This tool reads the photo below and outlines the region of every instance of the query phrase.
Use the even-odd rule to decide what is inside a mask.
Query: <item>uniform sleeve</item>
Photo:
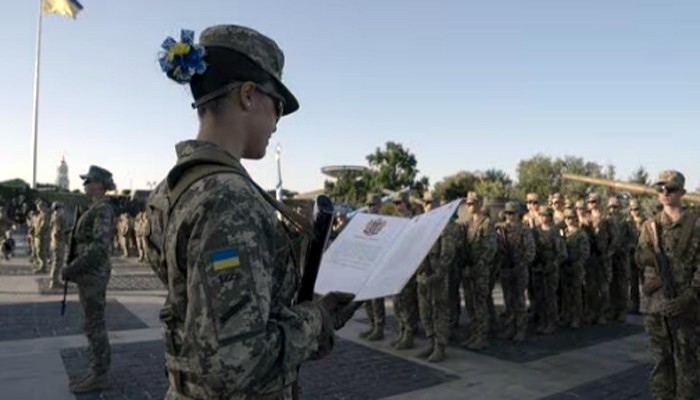
[[[481,258],[480,262],[485,265],[490,265],[493,261],[496,254],[497,248],[497,238],[495,229],[493,224],[490,221],[486,223],[484,235],[482,239],[482,251]]]
[[[204,342],[203,347],[211,349],[219,363],[220,379],[232,380],[237,386],[245,388],[295,371],[302,362],[314,357],[319,348],[322,330],[322,316],[318,305],[308,302],[292,306],[276,299],[272,283],[292,274],[286,259],[280,257],[281,251],[286,251],[263,213],[240,204],[233,204],[231,199],[223,199],[205,211],[195,224],[186,247],[188,258],[188,295],[190,299],[202,299],[189,308],[187,318],[197,319],[197,340]]]
[[[536,254],[536,247],[533,235],[531,229],[523,229],[523,238],[522,236],[523,250],[522,259],[524,263],[528,266],[534,261]]]
[[[561,265],[568,257],[568,253],[565,241],[563,239],[559,234],[555,234],[555,244],[557,256],[556,263],[557,266]]]
[[[90,211],[96,213],[92,219],[92,226],[85,227],[92,230],[92,235],[87,235],[93,238],[81,254],[77,254],[75,259],[71,262],[70,267],[78,273],[90,267],[90,265],[98,265],[107,262],[109,258],[109,248],[111,240],[111,233],[114,219],[113,212],[110,205],[105,204],[96,207]]]

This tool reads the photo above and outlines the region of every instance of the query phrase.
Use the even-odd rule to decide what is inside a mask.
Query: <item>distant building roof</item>
[[[334,166],[326,166],[321,168],[321,172],[326,175],[333,178],[337,178],[345,174],[352,173],[359,174],[369,169],[365,166],[349,165],[336,165]]]

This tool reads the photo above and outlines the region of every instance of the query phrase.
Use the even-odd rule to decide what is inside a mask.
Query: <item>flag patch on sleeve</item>
[[[240,265],[240,258],[238,249],[232,248],[229,248],[215,251],[210,254],[210,260],[212,263],[213,271],[220,271],[236,267]]]

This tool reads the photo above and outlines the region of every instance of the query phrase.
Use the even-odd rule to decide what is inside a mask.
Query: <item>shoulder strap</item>
[[[244,176],[239,170],[225,165],[211,164],[201,164],[199,165],[195,165],[180,173],[176,180],[171,180],[171,175],[168,176],[169,192],[169,203],[168,216],[175,207],[182,195],[195,183],[201,179],[210,175],[220,173],[232,173]]]
[[[684,254],[690,241],[694,226],[698,217],[692,214],[688,214],[685,222],[682,228],[681,234],[679,240],[679,244],[680,254]]]

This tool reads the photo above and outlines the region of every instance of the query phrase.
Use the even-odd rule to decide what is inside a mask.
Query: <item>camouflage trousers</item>
[[[487,338],[489,330],[488,303],[489,289],[489,272],[488,267],[481,268],[468,266],[464,272],[463,280],[462,280],[466,310],[469,318],[469,338],[475,341],[484,340]]]
[[[454,329],[458,327],[460,318],[461,311],[460,288],[462,281],[462,269],[457,265],[452,265],[449,270],[448,282],[449,298],[449,308],[450,312],[449,316],[450,320],[450,327]]]
[[[639,312],[640,306],[640,287],[643,282],[643,274],[635,261],[633,256],[630,256],[629,271],[629,285],[630,293],[629,291],[630,301],[630,310],[634,312]]]
[[[586,264],[584,287],[584,309],[585,307],[584,317],[585,323],[592,324],[605,318],[607,307],[606,305],[609,300],[609,286],[605,279],[604,267],[599,257],[592,256]]]
[[[610,287],[610,296],[609,317],[613,320],[624,320],[629,308],[629,266],[630,262],[628,253],[617,253],[612,261],[612,277]]]
[[[697,348],[698,344],[696,318],[679,318],[680,329],[675,333],[678,343],[674,343],[670,331],[671,327],[668,319],[658,314],[650,314],[645,316],[645,327],[649,337],[653,363],[653,367],[650,377],[650,391],[654,399],[661,400],[688,400],[700,398],[700,391],[698,379],[698,371]]]
[[[66,257],[66,245],[63,243],[52,243],[51,250],[51,266],[50,277],[53,282],[60,282],[60,269],[64,266]]]
[[[107,283],[91,283],[79,284],[78,289],[81,311],[83,330],[87,337],[91,371],[97,374],[101,374],[105,373],[109,370],[111,359],[111,351],[105,323],[106,291]]]
[[[533,274],[531,278],[534,302],[533,307],[535,320],[536,319],[538,328],[554,327],[558,326],[559,313],[559,309],[557,291],[559,284],[559,266],[545,265],[538,268],[533,268]]]
[[[137,236],[136,241],[139,261],[144,261],[145,259],[145,247],[146,249],[145,238],[142,236]]]
[[[450,332],[449,284],[449,276],[438,276],[432,278],[436,280],[423,284],[417,284],[418,304],[420,317],[428,338],[435,338],[437,345],[447,345]]]
[[[370,300],[364,302],[364,308],[369,320],[369,324],[371,328],[378,328],[383,330],[385,323],[385,303],[384,298],[378,298]]]
[[[33,249],[35,255],[35,259],[34,263],[35,267],[35,271],[46,271],[49,266],[50,257],[49,256],[50,242],[48,239],[40,238],[34,238]]]
[[[126,236],[119,236],[119,248],[123,257],[128,257],[129,255],[128,241]]]
[[[164,400],[199,400],[225,398],[229,400],[294,400],[293,391],[291,386],[275,393],[265,394],[243,394],[235,395],[223,394],[215,390],[186,382],[182,382],[180,390],[183,392],[178,392],[174,386],[173,379],[169,377],[170,384],[166,394]]]
[[[527,316],[526,293],[528,286],[528,267],[522,266],[520,271],[508,269],[501,270],[501,284],[503,292],[505,306],[504,325],[503,327],[507,337],[511,337],[518,334],[525,335],[528,325]]]
[[[400,334],[405,331],[412,331],[416,328],[419,317],[418,314],[418,308],[417,287],[415,274],[408,282],[397,296],[395,296],[393,304],[394,308],[394,312],[398,326],[398,331]]]
[[[496,312],[495,304],[493,296],[493,292],[498,281],[500,276],[499,266],[495,263],[490,267],[489,282],[489,289],[488,294],[486,298],[487,302],[489,323],[489,330],[494,334],[498,329],[499,321]]]
[[[562,270],[561,283],[561,308],[560,312],[561,322],[562,326],[580,326],[583,319],[583,294],[584,266],[579,261],[567,266]]]

